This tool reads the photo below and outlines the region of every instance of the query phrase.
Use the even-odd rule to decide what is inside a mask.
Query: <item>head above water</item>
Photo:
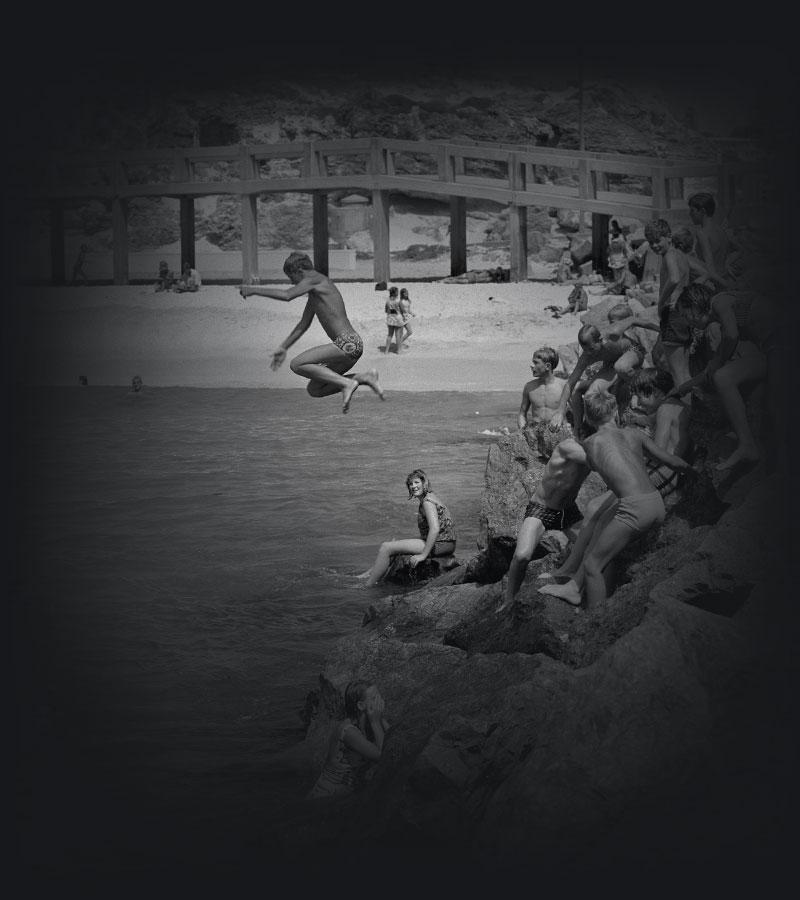
[[[143,383],[142,379],[140,375],[134,375],[132,379],[131,384],[132,390],[137,391],[141,390]]]
[[[596,427],[612,420],[617,412],[617,402],[614,396],[604,389],[585,394],[584,401],[584,417],[589,424]]]
[[[288,256],[285,261],[283,266],[283,270],[286,275],[291,280],[299,282],[302,278],[304,272],[313,270],[313,263],[309,256],[306,254],[295,251]]]
[[[421,469],[416,469],[407,475],[405,481],[409,496],[409,500],[413,497],[413,493],[411,489],[411,483],[413,479],[419,479],[422,485],[423,492],[423,496],[431,490],[431,486],[428,478],[425,472]]]

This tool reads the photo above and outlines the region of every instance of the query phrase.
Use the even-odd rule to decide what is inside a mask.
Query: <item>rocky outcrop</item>
[[[333,854],[364,840],[378,854],[401,847],[416,853],[456,854],[485,866],[524,863],[536,871],[624,855],[627,846],[641,844],[655,854],[667,841],[678,845],[693,828],[703,834],[709,793],[719,809],[735,809],[731,791],[743,766],[753,780],[787,750],[780,728],[761,710],[762,692],[773,690],[792,666],[788,640],[775,624],[785,614],[779,572],[782,549],[770,524],[781,505],[782,480],[759,469],[734,481],[723,479],[701,458],[694,488],[673,502],[664,525],[628,548],[621,558],[619,586],[601,609],[576,608],[536,592],[535,572],[554,563],[567,539],[559,533],[531,565],[511,612],[496,614],[503,587],[501,579],[444,584],[440,578],[422,589],[385,598],[366,610],[361,628],[336,643],[307,706],[308,729],[302,752],[319,766],[331,726],[341,714],[341,688],[354,677],[377,682],[387,700],[391,725],[382,757],[363,788],[351,797],[325,805],[309,804],[271,837],[289,859],[308,851]],[[489,449],[481,517],[481,538],[495,563],[513,547],[515,529],[542,465],[521,433],[503,437]],[[715,818],[713,840],[737,840],[742,823],[731,814]],[[719,439],[712,410],[698,416],[697,438]],[[777,743],[769,760],[750,725],[756,718]],[[589,479],[578,498],[582,507],[604,485]],[[754,815],[770,816],[768,804],[753,796]]]

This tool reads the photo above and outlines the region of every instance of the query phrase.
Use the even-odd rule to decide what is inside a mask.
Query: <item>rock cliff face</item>
[[[272,838],[288,857],[308,851],[336,853],[358,841],[387,854],[400,847],[437,858],[449,853],[486,866],[524,864],[537,869],[668,853],[692,855],[692,843],[734,842],[769,820],[770,804],[753,786],[761,777],[774,788],[790,757],[774,706],[780,695],[774,689],[789,668],[789,639],[782,634],[787,602],[774,514],[781,509],[781,479],[760,467],[746,476],[722,481],[705,461],[695,486],[671,506],[665,524],[625,551],[619,586],[602,608],[578,609],[536,592],[535,573],[553,566],[567,539],[553,531],[541,557],[533,561],[511,612],[495,614],[503,587],[496,570],[483,580],[447,585],[451,573],[418,590],[389,598],[367,610],[361,627],[337,643],[308,702],[308,728],[303,750],[313,767],[321,766],[331,722],[341,715],[341,688],[355,678],[377,682],[386,698],[391,724],[382,757],[362,791],[340,801],[305,805]],[[513,546],[515,529],[542,464],[522,435],[503,436],[488,452],[482,519],[487,548],[495,546],[495,563]],[[694,437],[711,457],[722,439],[711,409],[705,418],[697,412]],[[591,476],[578,498],[581,506],[603,486]],[[770,741],[769,761],[764,758],[762,740]]]

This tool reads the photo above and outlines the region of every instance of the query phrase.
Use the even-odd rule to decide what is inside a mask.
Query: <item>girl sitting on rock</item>
[[[365,681],[354,681],[347,684],[344,694],[345,718],[337,723],[331,734],[325,765],[308,796],[312,798],[328,797],[352,793],[366,765],[380,759],[385,733],[390,726],[384,717],[385,703],[376,685]]]
[[[423,470],[415,469],[406,478],[406,485],[410,499],[417,499],[419,503],[417,522],[421,538],[413,538],[387,541],[381,544],[375,562],[371,568],[357,577],[365,580],[365,586],[375,585],[387,572],[395,555],[410,555],[409,563],[413,568],[429,557],[443,558],[446,567],[451,563],[456,543],[456,533],[452,518],[447,508],[432,491],[429,480]]]

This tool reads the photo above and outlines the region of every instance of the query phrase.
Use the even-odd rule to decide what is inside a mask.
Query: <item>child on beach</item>
[[[389,289],[389,295],[385,304],[387,332],[386,343],[383,352],[388,354],[390,350],[390,346],[393,338],[395,343],[395,352],[399,353],[403,340],[405,323],[398,297],[398,288],[394,286]]]
[[[380,760],[385,734],[389,726],[384,716],[385,704],[376,685],[365,681],[353,681],[347,685],[344,694],[345,718],[338,722],[331,733],[325,765],[309,794],[309,798],[332,797],[351,793],[356,787],[359,777],[368,763]]]
[[[407,289],[404,288],[400,290],[400,308],[404,323],[405,331],[402,342],[402,349],[408,349],[409,345],[408,339],[413,332],[413,328],[411,320],[415,317],[411,309],[411,302]]]
[[[444,565],[451,563],[456,544],[456,532],[452,518],[447,508],[433,492],[428,477],[422,469],[415,469],[405,478],[409,499],[417,499],[419,503],[417,522],[421,537],[388,541],[381,544],[375,562],[371,568],[357,577],[365,580],[365,586],[371,586],[377,583],[387,572],[395,555],[410,554],[410,563],[413,568],[429,557],[443,558]]]
[[[702,373],[678,385],[675,394],[685,396],[697,383],[713,384],[737,438],[738,446],[731,455],[716,467],[720,471],[732,468],[739,463],[756,463],[760,458],[760,451],[748,419],[745,403],[741,390],[743,385],[767,379],[773,429],[778,426],[780,383],[778,367],[778,335],[774,306],[767,297],[750,291],[720,293],[715,295],[707,286],[696,284],[687,288],[678,299],[678,307],[691,327],[703,329],[715,321],[721,325],[721,339],[714,355]]]
[[[575,502],[578,491],[589,472],[586,455],[580,444],[574,438],[566,438],[555,447],[543,471],[541,479],[526,508],[523,521],[518,532],[515,550],[508,572],[504,599],[495,612],[502,612],[511,606],[522,582],[528,565],[538,544],[546,530],[557,529],[564,530],[581,519],[582,515]]]
[[[521,402],[517,418],[518,430],[522,432],[528,431],[540,455],[548,458],[559,441],[571,436],[571,430],[567,422],[563,422],[556,433],[551,432],[548,426],[552,417],[558,410],[564,382],[553,374],[559,363],[559,356],[552,347],[542,347],[533,352],[530,368],[533,376],[523,387]]]
[[[361,384],[366,384],[384,401],[384,394],[378,382],[378,373],[374,368],[364,373],[347,373],[363,354],[363,342],[349,321],[341,294],[333,282],[326,276],[314,270],[312,261],[307,254],[294,252],[285,259],[283,270],[294,286],[287,289],[242,284],[238,290],[243,299],[253,294],[287,302],[308,293],[308,300],[299,322],[273,356],[270,368],[276,370],[284,361],[288,348],[298,340],[310,326],[315,315],[333,344],[314,347],[299,354],[291,360],[290,366],[293,372],[310,380],[306,390],[313,397],[322,397],[341,392],[343,400],[342,412],[347,414],[353,393]]]
[[[667,372],[654,368],[648,368],[637,372],[632,381],[632,389],[642,420],[637,424],[662,450],[685,459],[691,448],[689,429],[690,410],[686,404],[669,395],[673,387],[672,377]],[[616,495],[610,490],[587,503],[582,526],[566,560],[552,572],[539,574],[539,579],[568,582],[572,580],[574,584],[567,587],[567,596],[574,598],[579,592],[576,577],[580,570],[586,550],[603,514],[616,500]],[[678,489],[678,473],[672,467],[657,460],[648,460],[647,465],[648,477],[664,500]],[[612,581],[611,563],[603,570],[607,587]],[[540,593],[560,595],[560,588],[554,593],[551,589],[554,585],[540,587]]]
[[[642,429],[630,427],[622,428],[615,421],[617,406],[615,398],[607,391],[599,391],[586,396],[584,403],[586,419],[597,430],[582,442],[589,467],[599,473],[614,496],[607,495],[599,518],[586,548],[582,566],[572,580],[562,585],[548,585],[540,591],[559,597],[576,606],[581,604],[584,589],[588,606],[605,601],[607,595],[604,570],[631,540],[645,533],[665,519],[665,510],[663,498],[650,479],[644,460],[644,454],[681,471],[690,471],[689,463],[659,447]]]
[[[613,325],[604,336],[595,325],[583,325],[579,331],[578,338],[582,351],[562,390],[558,408],[550,419],[549,428],[554,432],[562,427],[568,404],[572,415],[572,427],[577,437],[581,435],[583,419],[583,398],[592,392],[601,389],[612,390],[620,380],[629,379],[637,368],[641,367],[646,355],[645,348],[632,337],[621,334],[619,327]],[[580,379],[588,365],[600,362],[601,369],[590,378]]]

